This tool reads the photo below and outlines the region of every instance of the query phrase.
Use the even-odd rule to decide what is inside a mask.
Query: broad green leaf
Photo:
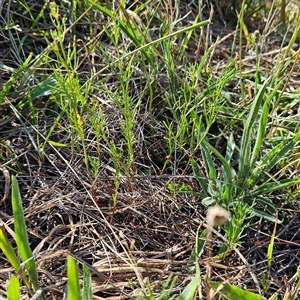
[[[38,282],[38,278],[34,259],[33,254],[29,245],[29,241],[26,228],[22,204],[22,200],[17,180],[16,180],[15,176],[12,176],[12,204],[14,219],[14,226],[16,237],[16,242],[18,251],[23,262],[24,262],[35,291],[39,288]]]

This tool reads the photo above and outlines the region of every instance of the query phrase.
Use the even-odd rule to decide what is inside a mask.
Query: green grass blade
[[[0,91],[0,103],[2,103],[4,101],[5,97],[11,88],[17,81],[22,75],[24,70],[27,68],[30,62],[33,55],[33,53],[31,53],[23,64],[14,75],[10,78],[6,84],[2,89],[2,91]]]
[[[191,162],[192,168],[197,180],[204,192],[206,196],[209,196],[208,187],[206,180],[205,180],[203,175],[200,171],[199,167],[196,162],[197,161],[193,160]]]
[[[20,262],[17,257],[15,253],[14,249],[11,244],[7,238],[5,233],[5,229],[4,225],[1,225],[0,228],[0,247],[4,255],[8,260],[17,273],[20,274],[20,270],[22,273]]]
[[[30,279],[35,291],[39,289],[37,272],[34,259],[33,254],[29,245],[29,241],[27,233],[26,227],[22,205],[22,200],[17,180],[16,180],[15,176],[12,176],[12,204],[14,219],[14,227],[16,236],[16,240],[17,248],[21,258],[24,263],[29,275]]]
[[[250,168],[252,169],[255,165],[258,159],[260,154],[263,141],[264,140],[267,128],[267,123],[269,116],[269,110],[270,104],[273,98],[278,91],[282,84],[282,82],[279,82],[272,92],[268,97],[264,103],[263,106],[261,115],[259,121],[258,130],[256,139],[251,156],[250,163]]]
[[[247,178],[251,171],[249,158],[251,153],[251,139],[253,135],[253,127],[257,118],[263,99],[265,91],[270,81],[270,78],[264,82],[257,94],[253,103],[252,103],[248,118],[247,119],[241,141],[240,151],[240,155],[238,173],[238,178],[245,180]]]
[[[172,58],[171,43],[169,40],[163,40],[161,44],[166,62],[167,68],[167,73],[168,75],[171,92],[174,98],[175,97],[176,97],[179,90],[179,85],[176,72],[176,69],[173,57]]]
[[[205,167],[205,170],[207,175],[209,179],[213,179],[213,180],[217,178],[217,174],[216,169],[214,165],[214,162],[211,155],[207,145],[203,142],[200,148],[201,150],[202,155]]]
[[[273,232],[271,236],[270,244],[268,246],[267,255],[268,269],[269,267],[268,271],[270,272],[271,264],[272,266],[273,255],[274,245],[277,227],[277,222],[275,222]]]
[[[215,289],[213,290],[218,290],[219,294],[226,299],[231,300],[265,300],[265,298],[246,290],[241,289],[241,288],[224,283],[224,284],[216,282],[211,282],[211,286]]]
[[[194,271],[195,267],[194,263],[198,261],[198,258],[200,258],[204,252],[206,243],[207,241],[208,232],[206,228],[205,230],[202,231],[202,232],[199,237],[199,231],[197,230],[196,240],[195,245],[191,253],[189,260],[190,261],[189,263],[188,270],[191,271],[189,272]]]
[[[229,164],[232,158],[232,154],[233,155],[236,144],[235,143],[233,133],[230,133],[227,143],[226,150],[225,159],[227,162]]]
[[[30,283],[28,279],[25,275],[22,268],[19,260],[16,254],[15,253],[14,249],[8,239],[5,233],[5,229],[4,225],[0,225],[0,248],[2,251],[4,255],[8,260],[18,275],[24,282],[28,289],[30,289]]]
[[[83,268],[83,286],[82,299],[85,300],[92,300],[92,288],[91,275],[89,270],[87,266],[84,263]]]
[[[123,21],[118,16],[114,11],[109,10],[109,9],[94,2],[95,1],[88,0],[88,1],[93,7],[101,12],[105,15],[110,18],[117,23],[118,27],[123,31],[136,46],[139,47],[143,46],[145,43],[143,36],[139,33],[138,29],[133,27],[129,21],[129,25],[128,25]],[[150,58],[148,53],[144,51],[141,52],[145,55],[145,56],[148,62],[152,61]],[[123,13],[126,12],[124,8]]]
[[[67,292],[68,296],[68,300],[81,300],[81,296],[79,283],[79,279],[77,265],[75,260],[70,256],[68,256],[67,266],[68,288]]]
[[[192,280],[186,287],[176,300],[187,300],[194,299],[194,297],[199,285],[201,284],[200,281],[200,274],[201,276],[200,268],[198,263],[196,263],[196,272],[195,276]]]
[[[294,179],[286,179],[282,180],[279,182],[268,182],[263,184],[251,192],[251,194],[253,197],[258,196],[264,194],[268,194],[272,193],[276,191],[283,190],[292,186],[296,186],[296,185],[300,184],[300,179],[298,178]]]
[[[254,209],[252,207],[251,211],[254,215],[260,218],[264,218],[264,219],[269,221],[273,223],[277,222],[277,223],[281,224],[283,222],[279,220],[275,217],[271,215],[260,210]]]
[[[263,157],[260,163],[260,165],[264,166],[263,170],[264,172],[263,173],[261,167],[257,170],[256,170],[251,174],[251,178],[257,182],[262,180],[266,180],[267,176],[265,172],[269,172],[272,168],[282,160],[286,158],[291,151],[293,151],[300,140],[300,132],[298,132],[292,139],[288,141],[288,140],[283,141]]]
[[[19,294],[20,288],[20,284],[18,278],[14,276],[12,276],[10,280],[9,285],[7,290],[7,294],[8,300],[17,300],[21,299],[20,296],[20,292]]]
[[[56,79],[53,77],[51,77],[41,82],[30,90],[28,94],[18,103],[17,107],[21,109],[23,106],[29,102],[30,104],[31,105],[32,100],[37,99],[35,98],[51,95],[56,84]]]
[[[232,169],[228,162],[227,161],[219,151],[212,146],[206,141],[204,141],[203,144],[205,144],[210,151],[219,159],[222,164],[224,172],[222,175],[223,175],[224,183],[222,186],[224,187],[223,196],[222,194],[223,199],[226,203],[228,206],[230,199],[231,201],[233,185],[232,184],[233,180],[232,179]]]

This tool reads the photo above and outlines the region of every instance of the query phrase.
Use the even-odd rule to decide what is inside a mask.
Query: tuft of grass
[[[14,250],[5,233],[5,229],[3,224],[0,231],[0,247],[6,257],[9,261],[16,272],[22,279],[29,290],[37,291],[39,288],[38,277],[34,258],[30,247],[24,216],[22,204],[22,200],[17,180],[13,175],[12,178],[12,203],[14,218],[14,237],[17,247],[19,256],[23,262],[21,263],[16,254]],[[23,263],[27,272],[27,274],[24,273]],[[15,279],[13,279],[12,283],[15,287]]]
[[[204,21],[201,6],[194,16],[190,13],[181,15],[181,1],[174,4],[161,1],[129,4],[121,0],[119,4],[109,1],[104,5],[92,0],[46,2],[36,11],[25,1],[15,1],[21,6],[15,10],[26,16],[20,24],[34,35],[39,35],[47,46],[43,49],[35,48],[34,54],[26,51],[28,36],[21,38],[19,25],[14,24],[14,11],[7,11],[12,20],[5,20],[3,29],[11,39],[15,68],[3,63],[0,68],[12,74],[0,91],[0,105],[7,105],[19,121],[40,156],[40,162],[47,164],[47,151],[51,149],[62,158],[61,149],[68,149],[72,155],[67,167],[84,164],[85,172],[75,175],[84,181],[87,176],[92,198],[96,205],[98,177],[103,173],[113,180],[113,191],[110,195],[113,209],[107,217],[113,225],[115,214],[121,214],[117,208],[120,192],[125,179],[133,193],[137,176],[151,173],[184,176],[190,173],[198,182],[197,196],[205,207],[218,204],[231,211],[231,219],[222,232],[227,236],[215,259],[223,258],[242,243],[247,228],[253,225],[254,218],[263,218],[276,223],[267,254],[269,272],[264,281],[264,291],[268,290],[272,263],[276,226],[282,222],[282,216],[277,216],[278,207],[298,198],[300,180],[298,179],[300,130],[298,116],[291,118],[290,113],[298,108],[299,94],[288,89],[289,81],[296,69],[300,51],[291,54],[293,45],[299,37],[300,27],[299,22],[286,48],[280,50],[269,71],[262,68],[262,48],[270,27],[261,32],[250,33],[249,21],[263,13],[267,4],[255,0],[219,1],[217,7],[228,16],[234,15],[237,30],[230,57],[220,68],[214,64],[218,41],[211,40],[210,31],[213,16]],[[19,188],[15,176],[12,182],[12,201],[15,220],[15,231],[12,237],[18,247],[15,251],[6,232],[7,227],[0,225],[1,249],[21,281],[12,276],[7,296],[18,299],[16,288],[23,283],[32,293],[39,290],[39,280],[27,233]],[[200,299],[203,274],[198,258],[204,254],[206,242],[209,237],[206,229],[201,232],[199,227],[192,253],[186,267],[194,276],[180,293],[174,294],[179,279],[171,274],[162,285],[158,299],[194,299],[198,291]],[[68,285],[68,299],[92,299],[90,272],[87,267],[83,266],[83,287],[80,286],[78,266],[72,257],[68,257],[67,267]],[[221,297],[235,299],[264,299],[230,284],[211,281],[211,286]],[[46,127],[45,134],[40,132],[39,114],[36,101],[47,96],[47,104],[55,114],[54,122]],[[249,74],[245,70],[245,54],[252,46],[254,50],[254,67]],[[168,188],[175,192],[196,192],[189,187],[169,183]],[[149,281],[148,294],[143,290],[142,299],[157,299]],[[149,149],[156,143],[162,144],[155,160]],[[288,196],[286,202],[279,204],[272,199],[282,193]],[[185,54],[189,52],[195,54],[195,43],[198,61],[191,63]],[[268,13],[268,28],[271,24],[273,7]],[[37,138],[30,132],[35,127]],[[205,45],[201,45],[206,30]],[[96,52],[100,62],[95,62]],[[8,113],[4,121],[10,120]],[[157,141],[158,132],[162,138]],[[6,157],[1,154],[1,162]],[[110,249],[120,248],[114,245]],[[235,88],[229,87],[234,82]]]

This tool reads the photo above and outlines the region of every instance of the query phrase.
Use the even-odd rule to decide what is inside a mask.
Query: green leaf
[[[197,232],[196,243],[193,250],[192,251],[190,257],[190,261],[193,262],[197,262],[197,259],[203,254],[207,239],[208,232],[206,228],[201,234],[199,238],[198,234],[198,230]]]
[[[251,139],[254,133],[253,131],[253,127],[256,121],[263,99],[265,91],[270,81],[270,78],[268,78],[261,87],[256,96],[254,101],[251,106],[250,112],[245,125],[241,141],[240,151],[240,155],[238,173],[238,177],[245,180],[251,172],[250,165],[250,160],[249,160],[251,152]]]
[[[89,270],[87,266],[84,263],[83,268],[83,286],[82,299],[85,300],[92,300],[92,288],[91,275]]]
[[[226,299],[231,300],[265,300],[265,298],[246,290],[241,289],[241,288],[224,283],[224,284],[216,282],[211,282],[211,287],[215,290]]]
[[[79,283],[79,279],[77,265],[75,260],[70,256],[68,256],[67,267],[67,272],[68,282],[67,286],[68,286],[67,294],[68,296],[68,300],[81,300],[80,288]]]
[[[11,244],[7,238],[6,234],[5,233],[5,228],[3,224],[0,227],[0,247],[3,253],[17,273],[20,274],[19,271],[22,272],[20,263]]]
[[[267,177],[265,172],[268,172],[277,164],[282,160],[287,157],[290,152],[293,151],[297,144],[299,144],[300,138],[300,132],[297,132],[293,138],[289,140],[285,140],[274,148],[262,158],[260,164],[263,168],[260,167],[251,174],[251,178],[257,182],[262,180]]]
[[[20,292],[19,294],[20,288],[20,284],[18,278],[13,275],[10,279],[9,285],[7,291],[8,300],[17,300],[21,299],[20,296]]]
[[[34,259],[33,254],[29,245],[29,241],[27,233],[22,204],[22,200],[17,180],[16,180],[15,176],[12,176],[12,204],[14,219],[14,226],[16,237],[16,242],[18,251],[22,260],[25,264],[27,270],[35,291],[39,289],[37,272]]]
[[[255,209],[252,208],[251,210],[253,213],[255,215],[261,218],[263,218],[269,221],[280,224],[284,221],[279,220],[275,217],[262,211]]]
[[[217,149],[212,146],[205,140],[203,142],[212,153],[219,159],[222,164],[223,168],[223,172],[222,177],[224,179],[224,183],[222,185],[223,190],[222,191],[222,198],[226,203],[226,205],[228,205],[233,195],[232,196],[232,191],[233,187],[232,182],[233,181],[232,176],[233,169],[228,162]]]
[[[227,145],[226,149],[225,160],[226,160],[229,165],[230,163],[230,161],[234,152],[234,150],[236,145],[234,139],[233,133],[230,133],[229,137],[227,141]]]
[[[211,205],[216,203],[216,199],[215,199],[212,197],[207,197],[203,199],[201,200],[203,201],[201,201],[204,206],[207,207]]]
[[[204,191],[207,196],[209,195],[208,188],[208,186],[204,178],[202,173],[201,173],[199,168],[195,160],[192,160],[191,163],[193,171],[196,176],[196,178],[199,183],[201,187]]]
[[[24,282],[28,289],[30,289],[30,283],[28,279],[25,275],[22,268],[19,260],[11,244],[7,238],[4,225],[0,225],[0,248],[5,256],[8,260],[16,272]]]
[[[272,266],[273,255],[275,236],[276,236],[277,224],[279,222],[275,222],[274,225],[273,233],[272,233],[270,242],[268,246],[267,257],[268,264],[269,270],[270,273],[271,264]]]
[[[205,143],[204,140],[200,147],[204,163],[205,167],[206,173],[209,179],[216,179],[217,177],[216,168],[215,170],[214,162],[211,155],[208,147],[209,143]]]
[[[270,104],[275,95],[282,84],[282,82],[279,82],[272,92],[264,102],[263,105],[262,112],[260,116],[256,138],[255,144],[252,151],[250,161],[250,168],[253,169],[258,159],[261,152],[261,147],[266,133],[267,123],[269,116],[269,110]]]
[[[291,187],[291,186],[295,186],[299,184],[300,184],[300,179],[298,178],[296,179],[285,179],[278,182],[268,182],[263,184],[256,189],[251,192],[251,194],[253,197],[258,196],[264,194],[268,194]]]
[[[0,91],[0,103],[2,103],[4,101],[5,97],[11,88],[17,81],[22,75],[23,72],[27,67],[33,55],[33,53],[30,53],[30,54],[26,60],[23,64],[18,70],[8,81],[2,89],[2,91]]]
[[[196,267],[196,272],[195,276],[192,280],[186,287],[176,300],[188,300],[193,299],[200,283],[200,274],[201,276],[199,264],[197,262]]]
[[[41,97],[51,95],[56,84],[56,79],[53,77],[51,77],[39,83],[38,85],[34,86],[18,104],[17,106],[18,108],[22,108],[25,104],[29,102],[30,103],[35,99]]]

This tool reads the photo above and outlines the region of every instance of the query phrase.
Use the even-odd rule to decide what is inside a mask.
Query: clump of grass
[[[122,0],[116,8],[113,2],[100,5],[94,0],[58,3],[46,2],[35,15],[25,1],[20,1],[31,21],[30,29],[41,34],[48,46],[34,57],[23,49],[23,41],[19,35],[11,35],[16,25],[5,23],[5,30],[9,30],[18,67],[0,66],[13,74],[0,93],[0,104],[8,105],[27,133],[43,164],[47,163],[47,151],[52,148],[62,158],[61,149],[68,149],[71,157],[67,165],[78,178],[87,178],[87,193],[97,205],[97,182],[101,172],[113,177],[113,191],[110,195],[113,209],[108,218],[111,226],[115,222],[115,215],[124,211],[117,209],[120,190],[125,179],[132,192],[137,176],[143,174],[140,167],[156,170],[157,174],[192,175],[198,180],[199,190],[195,193],[204,206],[219,205],[231,212],[230,221],[224,228],[225,237],[218,253],[213,259],[225,258],[242,243],[246,230],[252,225],[255,217],[272,221],[275,225],[267,255],[269,273],[263,280],[263,293],[267,293],[270,281],[276,225],[282,222],[282,216],[277,216],[277,204],[272,199],[280,193],[288,193],[290,202],[298,192],[292,191],[300,182],[295,175],[299,164],[299,121],[286,116],[297,107],[297,94],[287,91],[288,83],[296,67],[299,51],[291,55],[292,47],[299,34],[299,23],[282,55],[278,55],[273,68],[267,74],[261,71],[263,41],[267,31],[260,35],[256,32],[251,41],[247,22],[265,8],[257,1],[233,1],[226,9],[234,10],[240,43],[238,53],[234,53],[237,45],[233,41],[231,57],[223,64],[222,71],[214,66],[214,54],[218,43],[209,45],[210,30],[204,38],[206,27],[213,20],[203,20],[202,7],[192,18],[189,13],[181,15],[181,3],[166,5],[162,1],[138,3],[129,8]],[[8,292],[12,297],[22,282],[32,294],[40,292],[38,276],[26,231],[19,190],[14,176],[12,182],[12,198],[15,217],[15,237],[17,252],[13,247],[2,225],[0,230],[1,248],[21,281],[12,276]],[[206,242],[209,237],[208,231],[199,227],[191,260],[186,267],[193,272],[193,277],[183,290],[174,294],[177,278],[172,275],[162,284],[159,299],[193,299],[198,292],[201,299],[203,272],[200,266],[200,257],[205,251]],[[68,299],[91,299],[91,279],[88,270],[84,267],[83,291],[81,291],[77,266],[74,260],[68,257]],[[210,287],[224,298],[262,299],[262,297],[223,282],[215,282],[209,278]],[[40,132],[36,100],[50,95],[48,104],[55,112],[55,120],[45,135]],[[153,158],[143,143],[148,139],[152,145],[156,142],[165,146],[164,152],[158,154],[158,166],[148,166],[142,161],[147,156],[152,164]],[[244,36],[248,46],[255,50],[252,74],[244,73]],[[196,63],[190,63],[185,54],[194,42],[204,53]],[[142,287],[141,299],[156,299],[149,282]],[[191,192],[190,187],[169,184],[168,188],[175,192]],[[41,21],[51,24],[50,33],[39,29]],[[85,171],[78,175],[73,166],[83,163]],[[29,108],[28,126],[24,123],[23,111]],[[58,130],[64,133],[65,140],[55,139]],[[162,131],[163,139],[156,141],[157,130]],[[38,138],[34,138],[28,127],[35,128]],[[37,82],[31,90],[27,88],[32,81]],[[234,82],[236,86],[233,92],[230,85]],[[245,88],[250,81],[250,92]],[[95,62],[96,52],[100,62]],[[236,15],[235,8],[242,9]],[[218,2],[220,9],[224,3]],[[205,45],[200,46],[205,37]]]

